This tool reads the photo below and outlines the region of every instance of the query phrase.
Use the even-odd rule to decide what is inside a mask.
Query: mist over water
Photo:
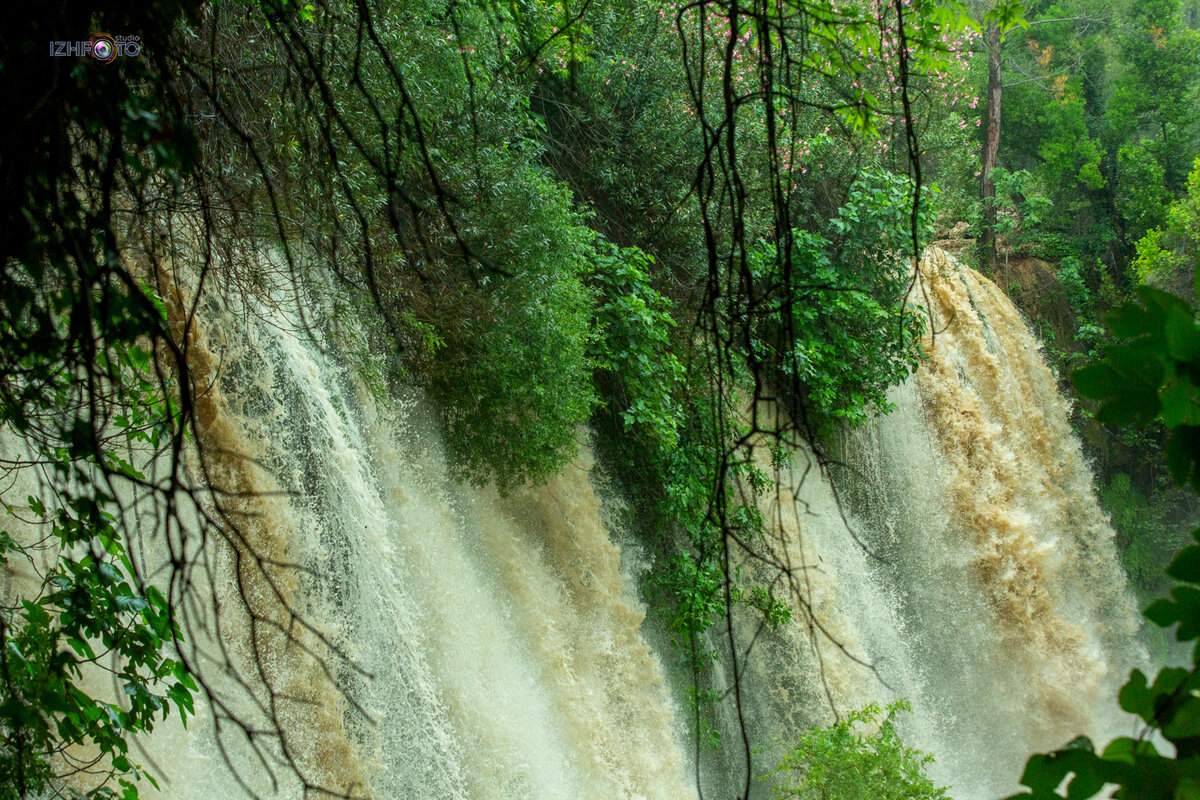
[[[185,732],[174,717],[143,742],[147,764],[166,777],[160,796],[187,799],[242,798],[247,787],[266,797],[301,798],[305,791],[281,760],[284,746],[309,779],[362,798],[606,799],[696,798],[685,686],[667,686],[663,663],[678,656],[648,646],[639,589],[605,522],[603,483],[588,449],[545,485],[504,496],[453,481],[433,415],[418,392],[374,393],[337,342],[310,331],[289,299],[233,301],[212,294],[201,307],[189,340],[202,440],[211,452],[203,468],[248,541],[212,543],[195,587],[218,598],[230,663],[243,670],[262,668],[286,735],[257,754],[222,716],[232,711],[261,723],[270,695],[212,675],[226,712],[203,707]],[[1137,644],[1138,621],[1062,397],[1016,309],[991,282],[934,250],[921,267],[936,336],[920,372],[890,394],[896,411],[840,436],[839,465],[827,476],[802,449],[778,473],[780,491],[762,500],[769,551],[791,569],[792,590],[812,607],[778,632],[760,634],[744,665],[745,716],[760,775],[805,728],[867,703],[905,697],[915,710],[901,721],[906,743],[936,755],[932,776],[959,800],[1001,797],[1015,789],[1026,756],[1085,733],[1102,740],[1117,733],[1115,689],[1145,657]],[[741,766],[704,755],[706,797],[733,798]],[[723,742],[733,750],[741,741],[727,712]],[[740,616],[740,648],[756,634],[751,619]],[[289,605],[314,624],[297,632]],[[770,797],[770,784],[754,782],[756,796]],[[269,563],[248,564],[251,551]]]

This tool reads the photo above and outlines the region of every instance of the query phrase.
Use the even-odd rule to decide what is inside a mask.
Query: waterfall
[[[300,567],[267,567],[266,574],[284,588],[281,600],[258,574],[249,577],[252,612],[288,626],[284,600],[313,622],[329,645],[303,634],[299,639],[334,668],[331,676],[278,632],[262,634],[269,681],[285,699],[278,707],[288,747],[308,780],[363,798],[692,798],[680,723],[658,664],[639,632],[644,614],[635,587],[622,577],[620,556],[603,523],[588,448],[546,485],[505,496],[452,481],[433,416],[416,391],[381,403],[333,343],[303,323],[295,305],[283,299],[230,301],[231,294],[205,301],[191,335],[196,382],[210,387],[196,405],[211,478],[237,499],[239,524],[259,554]],[[185,732],[173,721],[147,738],[146,748],[168,778],[162,797],[207,799],[243,796],[216,746],[214,715],[205,711]],[[250,786],[267,797],[299,797],[302,788],[279,762],[278,748],[264,748],[280,786],[276,790],[244,741],[226,724],[220,740],[233,751]],[[229,687],[239,711],[256,721],[256,694]],[[236,629],[225,637],[248,648],[251,632]],[[237,587],[217,586],[226,610]],[[241,669],[256,667],[249,655],[232,655]],[[235,547],[225,547],[223,570],[229,575]],[[223,610],[244,628],[248,615]]]
[[[454,481],[433,414],[419,391],[372,388],[344,343],[305,316],[291,292],[208,292],[187,334],[204,456],[187,461],[192,479],[214,490],[192,515],[225,513],[246,539],[180,540],[199,565],[191,590],[213,602],[190,613],[203,624],[188,634],[220,704],[201,704],[186,731],[174,716],[141,742],[140,759],[164,780],[160,794],[143,784],[144,795],[198,800],[305,796],[304,788],[283,759],[289,756],[306,780],[356,797],[605,800],[697,797],[683,687],[667,687],[660,659],[647,643],[635,573],[609,531],[585,431],[579,456],[546,484],[504,496]],[[1080,732],[1102,739],[1118,731],[1114,690],[1145,657],[1137,644],[1138,620],[1063,399],[1018,311],[991,282],[936,250],[922,263],[923,294],[935,333],[926,364],[889,396],[896,410],[838,438],[836,466],[822,468],[803,447],[776,470],[780,490],[762,499],[767,548],[789,570],[796,615],[778,631],[758,632],[747,615],[738,617],[739,649],[757,635],[743,665],[744,715],[760,776],[805,728],[867,703],[904,697],[915,709],[900,722],[907,743],[936,755],[931,775],[958,800],[996,798],[1013,791],[1028,753],[1061,745]],[[246,739],[230,715],[261,728],[278,718],[285,735]],[[730,798],[728,766],[728,774],[707,778],[705,797]],[[167,302],[181,337],[186,290]],[[241,683],[225,671],[227,664],[266,683]],[[763,565],[745,561],[744,573],[771,580]],[[18,473],[5,492],[34,493]],[[754,794],[769,797],[770,784],[755,781]]]
[[[1139,621],[1115,552],[1112,529],[1095,499],[1089,471],[1053,376],[1016,308],[991,281],[934,249],[922,262],[922,281],[934,331],[928,359],[906,383],[890,391],[894,411],[840,437],[835,462],[824,475],[808,451],[798,452],[780,475],[781,493],[765,502],[764,512],[772,524],[771,546],[778,560],[793,566],[823,632],[813,633],[800,621],[758,643],[748,665],[760,684],[751,694],[758,742],[767,749],[794,736],[797,727],[830,722],[832,711],[905,697],[915,708],[900,724],[907,743],[937,756],[930,775],[960,800],[998,798],[1013,792],[1029,753],[1062,746],[1081,732],[1103,740],[1125,731],[1116,715],[1115,694],[1131,668],[1147,658],[1138,642]]]

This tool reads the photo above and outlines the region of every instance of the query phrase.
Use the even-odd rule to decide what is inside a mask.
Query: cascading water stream
[[[1025,760],[1034,750],[1060,747],[1082,732],[1102,740],[1121,731],[1113,700],[1129,669],[1146,660],[1137,638],[1139,624],[1112,541],[1113,532],[1095,499],[1088,469],[1069,425],[1067,406],[1017,310],[993,283],[934,249],[921,264],[935,331],[928,359],[910,380],[889,394],[896,410],[857,430],[843,433],[831,485],[803,451],[780,474],[782,491],[764,503],[764,515],[773,522],[772,551],[794,568],[823,632],[811,633],[801,621],[758,644],[749,664],[760,684],[752,695],[760,745],[794,740],[798,727],[831,721],[830,703],[842,712],[862,704],[905,697],[915,709],[901,724],[907,743],[936,755],[931,774],[959,800],[994,798],[1014,792]]]
[[[307,329],[292,300],[231,299],[210,293],[189,336],[208,477],[249,540],[244,545],[213,543],[194,589],[217,597],[232,664],[261,672],[280,699],[274,709],[292,756],[309,778],[362,798],[595,799],[695,797],[682,688],[672,698],[657,658],[642,638],[643,615],[635,586],[605,525],[587,450],[546,485],[505,496],[454,482],[433,418],[422,399],[371,391],[334,341]],[[763,499],[767,547],[791,569],[795,589],[813,611],[753,644],[742,676],[745,708],[759,775],[808,725],[828,723],[833,712],[903,696],[915,709],[901,724],[907,743],[937,756],[932,775],[959,800],[985,800],[1012,791],[1028,754],[1086,732],[1101,739],[1115,731],[1115,688],[1143,657],[1136,643],[1138,622],[1062,398],[1015,308],[991,282],[934,250],[922,265],[936,335],[927,364],[890,396],[897,410],[841,437],[838,467],[824,473],[802,449],[778,472],[780,491]],[[198,717],[185,732],[173,717],[142,744],[164,782],[161,797],[221,799],[246,796],[216,742],[221,741],[249,787],[265,797],[300,798],[303,790],[270,745],[262,762],[219,712],[198,706]],[[224,684],[214,668],[217,693],[250,723],[263,723],[263,690]],[[313,632],[296,631],[287,604],[315,624]],[[705,797],[732,797],[718,774]],[[753,621],[741,618],[739,647],[750,641]],[[327,656],[329,675],[299,645]],[[245,557],[252,551],[268,561],[256,571]],[[755,782],[754,793],[769,797],[770,784]]]
[[[265,646],[286,695],[302,698],[281,711],[286,738],[310,778],[357,796],[387,798],[686,798],[696,793],[689,785],[673,708],[656,660],[638,634],[643,612],[621,575],[619,552],[609,540],[589,477],[594,467],[586,451],[546,485],[501,498],[493,491],[469,488],[451,480],[432,419],[415,396],[384,409],[333,348],[305,330],[287,304],[246,301],[249,308],[233,308],[209,300],[193,338],[197,382],[213,385],[198,407],[204,443],[223,465],[218,478],[229,491],[247,495],[241,526],[273,558],[305,567],[286,572],[291,600],[347,658],[329,658],[348,697],[342,698],[313,661],[302,657],[282,638]],[[175,798],[241,797],[213,745],[213,718],[202,716],[198,724],[149,737],[151,755],[172,753],[164,795]],[[267,796],[298,797],[285,768],[275,765],[283,786],[276,793],[262,774],[249,783]],[[251,599],[257,613],[285,620],[278,603],[265,590]]]

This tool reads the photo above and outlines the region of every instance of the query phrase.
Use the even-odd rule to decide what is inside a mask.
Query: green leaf
[[[1194,401],[1194,388],[1186,378],[1181,377],[1171,382],[1161,395],[1161,414],[1163,423],[1169,428],[1174,428],[1187,424],[1194,425],[1200,423],[1200,406]]]
[[[137,612],[146,609],[149,605],[148,601],[143,598],[139,597],[124,595],[118,595],[115,599],[116,604],[122,611],[133,612]]]
[[[1034,790],[1034,794],[1053,792],[1070,772],[1069,768],[1057,754],[1043,755],[1038,754],[1031,757],[1027,763],[1021,779],[1021,784]]]
[[[1150,605],[1144,612],[1144,616],[1152,622],[1161,627],[1167,628],[1174,624],[1178,621],[1175,604],[1169,600],[1165,599],[1159,599]]]
[[[1200,779],[1193,777],[1186,776],[1181,778],[1174,796],[1174,800],[1200,800]]]
[[[1111,742],[1105,748],[1102,756],[1105,760],[1133,764],[1136,756],[1155,756],[1157,752],[1152,742],[1128,737],[1119,737]]]
[[[95,652],[88,642],[84,639],[76,637],[72,637],[68,639],[68,643],[75,652],[89,660],[94,660],[96,656]]]
[[[1171,594],[1177,605],[1177,614],[1180,624],[1176,632],[1176,638],[1180,641],[1188,641],[1200,635],[1200,588],[1185,585],[1173,587]]]
[[[104,561],[97,562],[97,571],[104,582],[111,583],[116,583],[121,581],[123,577],[119,570],[109,563]]]
[[[1181,550],[1172,561],[1166,570],[1166,574],[1178,580],[1194,583],[1200,583],[1200,545],[1191,545]]]
[[[1161,385],[1164,375],[1163,362],[1158,358],[1148,357],[1142,348],[1119,346],[1109,346],[1105,352],[1105,360],[1117,374],[1125,379],[1126,385],[1121,388],[1119,392],[1154,392]]]
[[[1154,317],[1144,308],[1135,303],[1127,303],[1106,314],[1105,320],[1114,336],[1120,338],[1133,338],[1152,333],[1156,328]]]
[[[1114,396],[1121,392],[1125,386],[1125,381],[1113,371],[1108,364],[1101,362],[1074,371],[1071,376],[1071,380],[1082,395],[1095,399],[1102,399]]]
[[[1144,284],[1138,287],[1138,294],[1146,306],[1148,312],[1152,318],[1166,320],[1173,311],[1182,311],[1190,314],[1190,308],[1185,301],[1172,293]]]
[[[1096,420],[1104,424],[1117,425],[1145,424],[1152,421],[1158,414],[1161,406],[1156,392],[1133,390],[1120,395],[1105,403],[1096,414]]]
[[[1190,308],[1173,307],[1168,314],[1165,329],[1168,346],[1168,351],[1173,358],[1180,361],[1193,361],[1200,357],[1200,331]]]
[[[1163,733],[1168,739],[1173,741],[1200,736],[1200,699],[1189,695],[1180,706],[1172,711],[1170,720],[1163,728]]]
[[[1074,765],[1076,769],[1075,777],[1068,783],[1067,800],[1084,800],[1092,797],[1103,788],[1105,781],[1100,772],[1098,759],[1078,759]]]

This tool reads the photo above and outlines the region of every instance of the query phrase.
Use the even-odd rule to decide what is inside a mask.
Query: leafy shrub
[[[779,800],[947,800],[946,789],[937,787],[925,774],[925,767],[934,760],[932,756],[905,746],[893,723],[899,712],[912,710],[906,701],[898,700],[881,709],[875,704],[853,711],[831,727],[813,727],[803,735],[796,747],[786,754],[774,771],[774,795]]]
[[[109,346],[95,355],[113,433],[100,440],[87,431],[71,374],[32,356],[24,361],[32,371],[45,371],[46,381],[23,408],[0,407],[0,425],[25,439],[32,451],[30,469],[41,469],[52,479],[46,500],[29,495],[22,507],[6,501],[6,513],[36,527],[45,536],[35,543],[0,529],[0,569],[31,568],[40,570],[38,588],[18,593],[11,605],[0,606],[0,800],[14,800],[52,789],[54,755],[72,746],[85,746],[110,759],[108,773],[121,785],[125,799],[139,796],[134,781],[143,777],[158,786],[128,755],[128,733],[152,732],[157,717],[165,719],[173,703],[186,725],[197,686],[182,664],[166,655],[170,646],[183,640],[163,592],[139,580],[122,535],[121,507],[112,492],[115,479],[142,482],[146,478],[118,453],[139,442],[158,448],[170,439],[177,409],[154,378],[150,353],[138,346]],[[123,690],[128,707],[96,699],[86,689],[88,671],[105,670]],[[81,796],[100,798],[117,796],[103,785]]]
[[[1010,171],[997,166],[991,173],[996,193],[994,200],[998,211],[997,232],[1008,240],[1010,245],[1021,247],[1034,241],[1037,231],[1053,209],[1053,201],[1043,193],[1034,175],[1025,170]]]
[[[881,172],[864,173],[851,187],[847,201],[830,222],[830,235],[796,229],[790,236],[791,277],[784,278],[784,253],[778,253],[773,243],[762,242],[752,254],[756,276],[779,297],[780,309],[790,309],[792,320],[776,317],[760,329],[760,339],[777,354],[781,382],[786,386],[796,379],[808,405],[822,421],[861,422],[890,408],[885,395],[888,387],[901,383],[919,362],[924,320],[914,306],[904,304],[912,276],[905,253],[911,251],[912,186],[906,178]],[[927,236],[931,217],[927,207],[921,211],[920,230]]]
[[[1164,169],[1147,149],[1139,144],[1122,145],[1118,152],[1117,165],[1119,183],[1115,199],[1117,210],[1124,221],[1131,240],[1139,240],[1149,231],[1162,225],[1170,196],[1164,185],[1165,177]]]
[[[595,404],[589,348],[595,296],[583,284],[594,236],[571,208],[569,193],[534,166],[522,166],[493,190],[497,193],[482,224],[493,245],[486,255],[504,276],[457,285],[464,294],[456,319],[441,320],[438,334],[446,343],[428,368],[434,393],[440,404],[452,455],[461,474],[479,485],[492,478],[503,492],[525,481],[537,481],[561,467],[574,453],[577,427],[587,419]]]
[[[1038,154],[1042,160],[1039,171],[1047,185],[1074,189],[1077,183],[1087,189],[1096,190],[1106,185],[1106,180],[1100,169],[1102,153],[1098,142],[1089,136],[1084,100],[1071,85],[1062,96],[1044,106],[1037,120],[1045,127],[1046,133],[1042,139]]]
[[[602,331],[596,363],[598,367],[613,374],[619,380],[620,388],[613,400],[620,405],[619,413],[626,431],[637,430],[661,446],[670,448],[677,443],[682,412],[674,396],[681,386],[684,376],[683,368],[672,349],[671,335],[676,325],[670,314],[671,302],[650,285],[650,271],[655,259],[635,247],[621,249],[609,242],[602,240],[596,257],[593,278],[603,298],[597,310],[597,322]]]
[[[607,438],[602,438],[627,483],[643,498],[649,515],[642,521],[662,552],[649,579],[649,589],[662,600],[673,645],[685,652],[693,667],[703,671],[717,654],[704,646],[702,636],[725,611],[725,575],[720,546],[720,528],[713,522],[719,504],[725,504],[729,522],[757,532],[762,524],[755,508],[732,496],[714,498],[717,452],[713,445],[721,441],[708,385],[685,369],[680,359],[688,342],[674,335],[676,324],[671,315],[671,301],[651,286],[650,273],[655,259],[635,247],[621,248],[602,240],[598,249],[593,279],[600,295],[596,318],[600,327],[595,356],[608,408]],[[761,587],[733,587],[730,598],[757,610],[768,624],[776,627],[787,620],[791,610]],[[767,491],[767,480],[750,467],[738,464],[737,470],[756,497]],[[697,691],[696,702],[711,700],[712,696]],[[726,430],[734,430],[733,421],[725,420]]]
[[[704,391],[688,384],[688,376],[676,353],[679,339],[671,337],[676,326],[670,312],[672,302],[652,287],[649,274],[655,259],[636,248],[621,248],[601,239],[595,261],[594,280],[600,296],[596,318],[601,332],[595,343],[599,382],[604,389],[608,426],[602,426],[603,440],[624,480],[646,499],[649,513],[642,523],[661,553],[650,579],[650,591],[664,599],[673,644],[689,652],[724,608],[723,573],[717,554],[718,532],[707,519],[712,503],[711,478],[715,468],[713,448],[702,444],[713,431],[706,425],[708,404],[694,399]],[[709,659],[708,653],[699,657],[697,666]]]
[[[1187,180],[1187,193],[1183,198],[1171,204],[1166,213],[1166,227],[1151,229],[1137,244],[1137,258],[1133,265],[1133,270],[1139,282],[1170,285],[1190,276],[1200,258],[1200,158],[1197,158]]]

